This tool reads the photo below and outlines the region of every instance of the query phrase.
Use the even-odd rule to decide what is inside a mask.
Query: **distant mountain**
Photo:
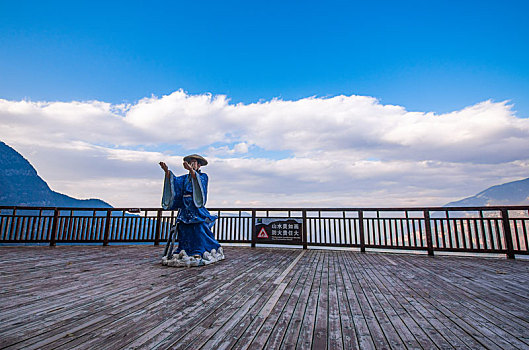
[[[47,184],[37,173],[34,167],[21,155],[11,147],[0,141],[0,205],[11,206],[37,206],[70,207],[111,208],[110,204],[98,199],[90,199],[84,200],[76,199],[60,193],[51,190]]]
[[[499,185],[493,186],[481,192],[474,196],[457,201],[451,202],[444,206],[491,206],[498,205],[496,206],[507,205],[529,205],[529,178],[526,179],[515,181]]]

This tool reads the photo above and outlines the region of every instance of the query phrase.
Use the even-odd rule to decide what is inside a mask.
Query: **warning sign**
[[[259,238],[269,238],[269,237],[264,227],[262,227],[258,235],[256,236]]]
[[[302,244],[302,224],[303,222],[301,218],[269,218],[256,218],[256,222],[257,242],[260,243],[293,244]]]

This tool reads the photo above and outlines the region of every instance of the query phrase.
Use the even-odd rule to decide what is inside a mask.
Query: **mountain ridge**
[[[9,206],[62,207],[112,208],[111,205],[99,199],[77,199],[61,193],[52,190],[49,186],[38,174],[36,170],[27,159],[10,146],[0,140],[0,205]]]
[[[529,205],[529,178],[519,180],[492,186],[484,190],[473,196],[456,201],[450,202],[444,205],[446,207],[461,206],[459,207],[472,206],[488,206]]]

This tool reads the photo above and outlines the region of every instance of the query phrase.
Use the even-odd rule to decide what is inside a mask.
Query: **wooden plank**
[[[306,309],[308,304],[308,300],[310,295],[311,287],[314,283],[314,279],[317,278],[317,266],[321,263],[322,253],[318,251],[310,252],[313,257],[310,266],[310,270],[305,280],[298,299],[294,307],[291,318],[288,325],[283,338],[281,347],[285,349],[295,349],[297,344],[301,330]]]
[[[333,252],[324,252],[324,260],[322,266],[321,278],[317,295],[316,306],[316,313],[313,333],[312,342],[312,347],[316,349],[327,349],[328,327],[328,318],[329,314],[328,310],[329,296],[329,256]]]
[[[373,282],[369,272],[378,268],[378,264],[374,266],[364,267],[366,257],[355,254],[350,257],[357,259],[357,263],[360,268],[357,271],[363,283],[363,287],[368,296],[372,294],[371,298],[368,297],[372,307],[381,325],[386,325],[383,329],[387,338],[395,344],[402,342],[406,347],[413,348],[419,348],[426,344],[420,344],[407,326],[411,325],[406,325],[401,318],[404,314],[398,312],[396,308],[397,304],[395,300],[390,293],[385,294],[380,291],[380,286]],[[424,341],[424,334],[419,333],[415,335],[418,336]],[[421,331],[416,325],[411,331]],[[429,348],[432,344],[428,344],[425,348]]]
[[[341,306],[338,295],[339,291],[338,290],[337,274],[335,266],[336,262],[336,255],[341,253],[333,253],[328,256],[329,263],[328,268],[328,306],[326,318],[328,319],[328,327],[327,348],[332,350],[337,349],[344,349],[344,343],[342,335],[343,332],[341,320],[342,321],[340,310]]]
[[[256,327],[269,316],[273,309],[277,309],[281,308],[281,304],[277,306],[279,299],[289,284],[289,283],[292,278],[292,273],[287,279],[287,277],[299,260],[304,255],[305,251],[301,251],[285,270],[272,282],[272,287],[275,288],[264,305],[260,308],[254,306],[253,311],[248,312],[241,318],[236,321],[230,331],[226,332],[221,341],[214,345],[213,348],[224,349],[231,348],[234,344],[240,340],[244,331],[251,327]],[[254,316],[256,311],[259,310],[257,316]]]
[[[215,319],[215,313],[221,313],[225,308],[229,308],[230,302],[236,302],[241,291],[247,290],[250,285],[256,285],[255,281],[260,278],[259,271],[264,260],[262,255],[258,253],[247,258],[248,261],[255,257],[254,264],[248,264],[244,274],[240,272],[239,264],[244,263],[243,259],[238,262],[235,258],[232,266],[236,270],[227,274],[232,276],[235,272],[235,277],[230,279],[227,284],[224,278],[217,278],[221,283],[220,287],[216,288],[206,297],[199,301],[201,305],[188,305],[184,308],[178,308],[179,303],[171,307],[172,313],[165,317],[159,318],[158,323],[153,322],[150,330],[149,330],[129,344],[125,347],[130,349],[138,347],[144,347],[152,348],[165,341],[176,340],[183,344],[187,344],[185,340],[179,340],[187,334],[193,333],[200,335],[200,332],[195,331],[201,321],[203,321]],[[183,318],[184,314],[188,316]]]
[[[416,341],[410,339],[405,343],[409,347],[417,347],[417,345],[425,349],[442,348],[449,348],[452,346],[437,332],[432,332],[432,327],[409,303],[404,300],[398,291],[398,287],[385,278],[386,274],[384,270],[383,256],[378,256],[370,254],[358,257],[359,265],[363,267],[363,271],[370,271],[372,266],[376,266],[376,274],[370,274],[364,273],[364,275],[372,281],[375,288],[378,290],[380,297],[385,299],[387,311],[393,309],[394,313],[390,311],[393,324],[398,323],[401,330],[404,326],[408,331],[402,332],[414,337]]]
[[[301,324],[301,328],[298,337],[296,345],[296,349],[308,349],[312,347],[315,323],[318,298],[323,268],[325,261],[325,254],[322,253],[321,259],[316,267],[315,266],[316,274],[311,286],[309,294]]]
[[[375,317],[376,322],[378,323],[387,341],[393,346],[402,342],[413,342],[406,332],[406,329],[402,327],[400,323],[395,325],[391,322],[399,320],[392,320],[393,312],[390,306],[385,303],[380,302],[384,300],[379,300],[379,295],[376,289],[371,286],[368,279],[362,273],[360,265],[354,272],[367,302],[366,307],[369,307],[372,311]],[[350,257],[356,257],[356,254]]]
[[[176,268],[175,270],[177,270]],[[130,281],[130,278],[129,279]]]
[[[369,292],[365,290],[361,279],[362,277],[357,275],[356,270],[361,267],[353,265],[353,260],[350,255],[354,253],[347,252],[343,257],[342,263],[344,267],[343,273],[346,286],[349,292],[348,297],[350,306],[353,312],[353,317],[356,326],[358,323],[358,338],[361,350],[365,347],[373,348],[389,348],[389,342],[370,304],[369,299],[366,294]]]
[[[87,262],[82,261],[72,265],[68,262],[61,262],[61,265],[64,266],[63,271],[57,271],[52,278],[62,278],[59,282],[60,284],[64,284],[63,278],[73,277],[76,279],[83,274],[89,277],[93,274],[88,274],[85,272],[91,272],[91,269],[86,269],[86,265],[82,265]],[[115,269],[108,266],[101,266],[101,268],[106,269],[108,273],[112,273]],[[41,285],[41,288],[46,288],[51,286],[46,283],[45,285]],[[80,281],[79,285],[81,288],[86,281]],[[117,272],[113,272],[117,276],[122,275],[123,273]],[[105,278],[107,276],[98,274],[97,276]],[[21,288],[23,293],[26,292],[26,288]],[[51,278],[46,278],[47,283]],[[53,289],[55,293],[55,286],[52,285]],[[131,275],[127,277],[130,281]],[[82,257],[76,257],[78,258],[82,260]],[[115,279],[114,282],[118,282]],[[52,267],[55,269],[55,266]],[[106,267],[109,267],[107,270]],[[115,265],[115,263],[112,264]]]
[[[236,325],[239,318],[244,316],[245,312],[252,309],[255,305],[261,305],[267,300],[260,297],[264,294],[271,295],[270,286],[282,264],[290,262],[295,258],[290,251],[280,259],[276,254],[276,264],[272,264],[266,259],[262,259],[262,271],[257,274],[259,282],[250,284],[247,288],[234,295],[230,295],[226,305],[221,308],[217,308],[210,310],[210,314],[197,323],[192,329],[188,330],[185,334],[176,335],[170,335],[162,341],[151,348],[163,348],[172,347],[179,348],[208,346],[204,344],[217,344],[221,342],[223,333],[229,331]]]
[[[425,318],[431,326],[424,326],[432,339],[442,337],[437,344],[441,345],[446,342],[441,339],[446,339],[449,343],[451,347],[460,348],[478,348],[483,346],[462,330],[449,318],[436,309],[437,301],[431,300],[428,294],[424,297],[425,294],[416,293],[416,290],[407,286],[403,281],[407,281],[409,277],[399,278],[401,274],[394,272],[396,270],[387,266],[381,268],[383,275],[391,284],[396,292],[398,292],[404,300],[414,307],[418,314]],[[398,265],[398,269],[402,269],[395,261],[393,266]]]
[[[273,283],[275,290],[266,303],[259,311],[258,313],[241,318],[236,328],[244,329],[244,332],[235,333],[231,332],[226,335],[223,342],[219,344],[219,348],[230,348],[235,347],[239,349],[256,348],[260,349],[264,346],[275,348],[281,342],[282,334],[284,332],[279,325],[279,330],[274,331],[279,324],[283,323],[278,320],[288,302],[291,298],[294,289],[298,288],[300,279],[302,275],[300,272],[307,270],[306,264],[300,265],[300,260],[305,262],[302,258],[307,251],[301,251],[297,257],[277,279]],[[268,342],[269,337],[273,337],[272,342],[279,342],[275,346]]]
[[[88,327],[99,322],[109,316],[105,313],[101,313],[100,315],[86,319],[78,325],[73,325],[64,331],[56,330],[46,333],[44,339],[41,340],[35,339],[36,337],[27,338],[26,340],[19,342],[15,344],[17,348],[32,349],[41,349],[46,346],[65,338],[70,334],[75,334],[75,332]],[[128,304],[128,310],[143,307],[149,300],[157,297],[158,295],[169,292],[173,289],[173,287],[169,287],[154,293],[149,293],[141,295],[133,300],[133,302]]]
[[[0,316],[0,320],[5,316],[9,315],[9,310],[16,314],[21,314],[26,309],[30,308],[36,309],[48,303],[47,298],[56,297],[67,294],[76,289],[80,289],[84,292],[94,292],[89,288],[84,287],[86,281],[79,279],[84,276],[85,279],[93,274],[86,274],[93,270],[87,267],[86,262],[79,264],[70,264],[70,262],[62,262],[60,267],[54,265],[49,267],[56,269],[52,275],[46,276],[46,280],[44,285],[34,285],[29,288],[27,284],[17,283],[9,289],[15,292],[10,296],[14,299],[9,307],[5,308],[5,312]],[[118,272],[109,267],[105,272],[101,272],[97,277],[104,278],[112,278],[107,281],[107,286],[117,282],[116,277],[119,277]],[[128,277],[130,279],[133,275],[120,273],[122,278]],[[39,301],[35,302],[33,295],[38,292],[39,297]],[[74,282],[64,283],[72,278],[76,279]],[[20,294],[29,296],[29,298],[21,298]],[[62,272],[56,270],[62,266]],[[16,303],[17,299],[23,303]],[[100,266],[101,269],[107,266]],[[68,307],[67,302],[64,306]]]
[[[85,317],[91,317],[93,314],[92,310],[97,311],[97,309],[89,308],[90,309],[76,307],[72,309],[66,308],[55,302],[55,304],[50,304],[51,312],[47,311],[37,311],[40,315],[41,321],[37,318],[33,318],[31,322],[20,322],[24,327],[18,329],[18,333],[23,332],[32,336],[35,336],[39,334],[44,334],[48,331],[57,329],[62,326],[66,327],[70,327],[72,323],[68,319],[67,315],[73,316],[75,320],[79,320]],[[128,297],[129,301],[134,295],[134,289],[129,289],[127,294],[122,293],[117,296],[122,299]],[[115,298],[112,295],[104,299],[104,302],[111,301]],[[106,310],[103,305],[100,309],[104,312]],[[9,332],[10,336],[15,334],[13,332]],[[96,301],[96,305],[101,303]],[[77,315],[81,314],[81,318]],[[84,310],[85,315],[82,314]],[[31,330],[32,327],[35,330]],[[57,316],[54,315],[56,312]]]
[[[360,349],[359,341],[359,337],[357,328],[362,328],[362,326],[357,326],[354,321],[354,317],[351,311],[348,298],[347,297],[348,291],[345,285],[343,277],[341,259],[345,253],[338,254],[334,254],[332,264],[334,271],[336,286],[336,292],[337,298],[336,303],[339,314],[342,342],[344,349]],[[370,349],[374,348],[374,344],[370,341],[367,346],[364,341],[364,349]],[[364,321],[363,323],[364,331],[368,331]],[[333,329],[336,327],[330,327]]]
[[[226,277],[235,273],[234,266],[229,266],[234,270],[227,272],[224,268],[216,279],[214,274],[201,271],[193,279],[192,283],[178,286],[179,294],[171,293],[164,302],[156,301],[140,310],[126,314],[110,323],[103,323],[95,330],[84,330],[85,335],[74,342],[65,344],[65,348],[79,347],[94,348],[110,347],[123,348],[128,343],[141,336],[145,332],[149,332],[153,326],[167,318],[180,321],[177,326],[186,328],[185,324],[189,324],[191,320],[204,304],[209,304],[212,297],[211,289],[207,288],[195,289],[196,278],[202,279],[201,284],[206,284],[217,293],[224,293],[236,286],[241,280],[230,280],[226,284]],[[142,324],[136,324],[135,319],[142,319]],[[126,337],[115,337],[115,334],[126,335]],[[185,306],[175,309],[175,304]],[[204,270],[214,266],[207,266]],[[163,304],[167,306],[162,309]]]
[[[460,327],[482,345],[488,348],[510,348],[509,343],[499,337],[487,327],[484,324],[475,322],[469,315],[472,312],[467,305],[472,300],[467,300],[463,303],[460,301],[466,299],[453,290],[453,286],[442,279],[438,279],[436,273],[431,273],[428,278],[420,276],[421,284],[411,281],[410,282],[416,290],[422,290],[438,300],[444,300],[437,305],[437,309],[455,322]],[[404,264],[409,265],[405,261]]]
[[[478,274],[473,278],[479,282],[470,281],[467,277],[462,279],[453,284],[453,288],[459,292],[466,299],[464,306],[473,312],[468,313],[468,316],[480,324],[489,325],[488,328],[500,337],[504,338],[518,347],[528,346],[529,341],[528,337],[529,322],[505,310],[506,305],[517,306],[516,309],[523,316],[529,315],[529,308],[527,303],[520,304],[516,303],[496,303],[497,295],[505,295],[505,293],[495,295],[494,290],[494,286],[490,285],[486,288],[482,289],[477,286],[488,285],[486,280]],[[470,288],[478,288],[479,292],[473,293]],[[460,274],[464,269],[459,268],[457,273]],[[473,270],[477,270],[479,266],[472,266]],[[486,294],[486,302],[481,301]],[[521,339],[522,343],[516,339]]]
[[[223,349],[231,347],[245,330],[247,326],[256,313],[266,306],[268,299],[273,301],[268,305],[270,306],[276,302],[275,298],[274,291],[281,291],[285,289],[279,284],[279,289],[274,288],[277,286],[273,281],[276,273],[273,279],[269,279],[264,283],[262,287],[257,290],[257,293],[251,294],[249,298],[243,303],[241,303],[236,313],[220,327],[218,329],[215,334],[204,343],[204,348],[208,348]],[[278,270],[282,271],[285,265]]]
[[[294,315],[295,308],[300,298],[310,272],[317,257],[316,254],[307,253],[305,258],[298,263],[288,286],[269,316],[264,320],[260,320],[256,318],[248,328],[248,337],[240,337],[236,344],[237,347],[241,346],[241,349],[249,348],[254,349],[260,349],[264,347],[273,348],[279,348],[284,339],[289,325]]]

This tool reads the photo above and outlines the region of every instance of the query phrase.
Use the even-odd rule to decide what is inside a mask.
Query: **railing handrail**
[[[298,208],[288,207],[258,207],[208,208],[212,213],[219,214],[219,222],[212,228],[221,242],[249,243],[253,247],[258,243],[267,243],[257,238],[257,218],[284,218],[284,214],[274,215],[274,212],[288,212],[290,217],[300,220],[302,235],[294,240],[284,240],[287,232],[279,232],[284,236],[280,237],[271,229],[280,244],[301,244],[305,249],[309,246],[357,247],[363,252],[367,249],[381,249],[422,250],[433,256],[435,251],[506,254],[511,259],[517,254],[529,254],[529,216],[510,215],[509,211],[521,211],[529,213],[529,205],[513,206],[449,207],[388,207],[384,208],[368,207],[323,208],[315,207]],[[175,211],[158,208],[87,208],[65,207],[9,206],[0,206],[0,243],[35,242],[49,242],[51,247],[58,243],[95,242],[107,245],[112,242],[152,242],[156,245],[167,238],[169,230],[176,220]],[[464,215],[449,215],[458,212],[479,213],[479,217]],[[404,212],[404,217],[381,215],[381,213]],[[326,216],[321,213],[341,213],[341,216]],[[499,213],[492,217],[484,214],[491,211]],[[432,213],[445,213],[440,217]],[[37,215],[26,211],[38,211]],[[238,212],[237,216],[226,212]],[[351,217],[345,213],[357,213]],[[411,213],[422,213],[417,216]]]
[[[413,207],[232,207],[207,207],[209,211],[288,211],[320,211],[324,212],[335,211],[422,211],[426,210],[430,211],[496,211],[504,209],[511,210],[529,210],[529,205],[509,205],[507,206],[476,206],[470,207],[466,206],[456,207],[441,207],[435,206]],[[73,210],[78,211],[127,211],[131,210],[150,211],[164,211],[164,209],[157,207],[129,207],[107,208],[68,207],[61,207],[17,206],[0,206],[0,210],[5,209],[40,210],[53,210],[57,209],[63,211],[69,211]]]

